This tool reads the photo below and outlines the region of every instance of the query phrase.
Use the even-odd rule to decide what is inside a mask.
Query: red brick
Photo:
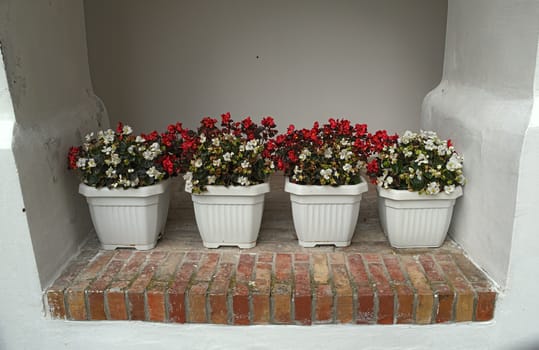
[[[204,254],[199,264],[199,268],[195,277],[195,281],[203,281],[210,282],[216,270],[219,258],[219,254],[215,253],[210,253],[208,254]]]
[[[138,251],[135,251],[131,256],[127,262],[122,268],[115,279],[119,280],[128,281],[132,280],[144,265],[146,259],[147,253]]]
[[[411,282],[416,291],[416,323],[421,324],[428,324],[432,322],[432,318],[434,303],[434,295],[420,264],[411,256],[402,256],[401,259],[409,276]]]
[[[160,281],[170,281],[174,275],[176,270],[180,264],[184,256],[184,253],[178,252],[171,252],[163,262],[159,265],[157,270],[154,276],[154,279]]]
[[[442,269],[449,282],[456,293],[455,310],[454,320],[458,322],[465,321],[472,321],[474,314],[474,304],[475,294],[470,284],[466,280],[454,262],[450,255],[442,254],[438,254],[434,256],[435,260]]]
[[[496,293],[491,287],[488,283],[477,282],[473,285],[477,295],[477,302],[475,314],[475,321],[488,321],[493,319],[496,299]]]
[[[146,288],[150,282],[157,268],[158,261],[153,262],[153,261],[146,265],[143,269],[141,273],[134,281],[127,291],[127,296],[129,304],[129,314],[131,320],[146,320],[145,299],[144,293]]]
[[[49,310],[51,317],[53,318],[66,319],[66,310],[64,300],[64,294],[63,290],[55,290],[51,288],[47,292],[47,298]]]
[[[387,270],[391,280],[395,283],[406,283],[407,280],[402,271],[398,257],[394,255],[384,255],[382,258]]]
[[[454,293],[450,287],[445,283],[436,283],[431,285],[436,296],[438,305],[435,312],[435,322],[437,323],[450,322],[453,318]]]
[[[349,271],[352,278],[357,284],[364,283],[369,283],[368,273],[367,275],[366,269],[360,254],[349,254],[348,257],[348,261]]]
[[[114,251],[103,251],[98,254],[82,271],[76,278],[78,280],[90,280],[94,279],[96,275],[105,268],[115,253]]]
[[[295,284],[294,296],[295,320],[301,324],[310,325],[312,321],[312,301],[309,268],[309,264],[301,263],[296,263],[294,267],[294,286]]]
[[[68,307],[68,311],[69,319],[74,320],[86,320],[88,317],[88,313],[86,308],[85,293],[85,289],[87,288],[89,281],[81,281],[67,288],[66,293],[66,303]]]
[[[234,324],[239,325],[246,325],[250,324],[249,309],[249,290],[248,285],[242,282],[237,282],[233,290],[233,320]]]
[[[294,261],[297,262],[306,262],[308,263],[310,259],[310,255],[306,253],[295,253],[294,256]]]
[[[433,258],[429,255],[424,254],[419,256],[419,260],[425,272],[428,279],[432,282],[445,282],[445,279],[443,275],[437,266]]]
[[[291,322],[291,287],[289,284],[281,283],[275,283],[272,289],[273,311],[273,319],[275,323],[282,323],[287,324]]]
[[[125,300],[125,289],[129,286],[129,281],[114,281],[107,290],[105,294],[109,312],[109,320],[127,320],[128,318],[127,308]]]
[[[227,324],[228,322],[228,313],[227,302],[228,294],[227,294],[233,269],[233,265],[228,263],[221,263],[213,281],[210,287],[209,293],[210,313],[210,319],[212,323]]]
[[[184,323],[186,322],[186,310],[185,295],[191,278],[195,270],[195,262],[184,262],[176,274],[173,282],[171,286],[167,291],[169,303],[169,319],[171,322]]]
[[[331,264],[335,264],[344,265],[345,263],[345,257],[343,253],[339,252],[335,253],[330,253],[328,254],[330,266]]]
[[[202,253],[200,252],[195,252],[191,251],[187,253],[185,257],[186,261],[198,262],[201,258],[202,257]]]
[[[375,283],[375,287],[377,292],[378,306],[377,323],[382,324],[392,324],[394,320],[394,315],[395,307],[394,309],[395,300],[394,295],[387,276],[385,272],[381,257],[376,254],[365,254],[364,257],[368,264],[368,269],[372,278]]]
[[[358,290],[358,305],[357,318],[356,322],[359,324],[370,324],[376,322],[375,303],[375,295],[373,290],[371,286],[364,283],[362,283],[357,286]]]
[[[114,260],[120,260],[124,262],[126,262],[131,256],[133,252],[133,250],[129,249],[116,249],[116,253],[113,257]]]
[[[289,283],[291,278],[292,268],[292,256],[289,254],[284,254],[280,253],[276,254],[275,263],[275,275],[276,281],[285,281]]]
[[[414,308],[414,291],[407,285],[403,284],[395,285],[395,289],[397,293],[397,309],[395,317],[398,324],[410,324],[414,322],[413,314]]]
[[[327,262],[327,258],[325,254],[317,253],[312,254],[313,262],[313,267],[312,265],[313,273],[313,278],[315,283],[324,284],[329,283],[329,270]]]
[[[346,266],[343,264],[331,264],[331,266],[335,290],[336,318],[336,322],[343,323],[352,323],[354,311],[353,298],[353,293],[348,276]],[[330,254],[330,261],[340,261],[344,262],[344,256],[342,260],[332,258]]]
[[[246,282],[250,281],[253,273],[255,261],[255,255],[249,254],[241,254],[240,256],[236,274],[236,280],[242,282]]]
[[[208,289],[208,282],[200,281],[193,284],[189,290],[188,294],[189,306],[189,322],[194,323],[205,323],[208,321],[206,313],[206,296]]]
[[[333,321],[333,293],[330,286],[326,284],[316,286],[315,316],[315,321],[318,323],[329,323]]]
[[[274,254],[273,253],[265,252],[260,252],[262,253],[258,253],[258,262],[267,263],[272,263]]]
[[[152,281],[146,292],[147,305],[148,319],[155,322],[162,322],[166,321],[166,310],[165,293],[169,282],[157,281]]]
[[[270,305],[271,281],[271,274],[272,268],[271,264],[258,262],[255,267],[255,278],[254,283],[251,283],[251,287],[253,298],[253,322],[259,324],[269,323],[270,319]]]
[[[112,260],[107,266],[103,274],[90,285],[87,290],[87,294],[90,320],[106,320],[107,318],[105,311],[105,307],[104,292],[118,272],[119,272],[124,263],[122,260]]]

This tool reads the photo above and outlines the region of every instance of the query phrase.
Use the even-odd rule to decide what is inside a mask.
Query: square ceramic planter
[[[442,245],[446,237],[449,228],[456,199],[462,195],[462,188],[458,186],[452,194],[441,193],[434,195],[428,195],[402,190],[385,189],[378,186],[378,206],[381,225],[384,232],[388,237],[390,244],[396,248],[413,248],[438,247]]]
[[[80,183],[79,193],[86,197],[94,227],[103,249],[110,250],[118,248],[134,248],[138,250],[146,250],[154,248],[159,237],[164,234],[170,199],[170,193],[169,189],[170,179],[151,186],[140,187],[135,189],[115,189],[91,187]]]
[[[294,226],[298,237],[299,244],[304,247],[313,247],[317,245],[334,245],[338,247],[342,247],[350,245],[358,219],[362,194],[368,190],[368,186],[363,178],[360,184],[353,185],[331,186],[302,185],[291,183],[287,178],[285,184],[285,191],[290,193]]]
[[[263,213],[265,193],[271,191],[268,183],[248,186],[217,186],[211,185],[207,186],[207,191],[200,194],[191,194],[194,206],[196,222],[205,248],[217,248],[221,246],[237,246],[241,248],[251,248],[255,246],[260,228]]]

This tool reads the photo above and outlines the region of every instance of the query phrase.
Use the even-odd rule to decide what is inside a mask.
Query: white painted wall
[[[518,186],[524,140],[530,121],[534,95],[533,90],[539,32],[539,6],[537,1],[478,0],[474,1],[456,0],[449,5],[443,81],[424,99],[421,128],[438,130],[442,137],[452,138],[457,148],[465,156],[465,172],[469,180],[464,197],[457,202],[451,233],[477,263],[481,266],[502,286],[506,285],[512,241],[514,237]]]
[[[135,322],[73,322],[48,320],[43,316],[37,258],[32,248],[31,217],[21,211],[27,198],[34,199],[26,194],[22,172],[30,171],[16,166],[10,138],[17,114],[8,95],[3,62],[0,56],[0,163],[2,167],[0,174],[0,297],[0,350],[38,349],[94,349],[98,348],[123,350],[154,349],[320,349],[522,349],[530,350],[539,348],[539,333],[536,320],[539,307],[537,269],[539,265],[539,239],[536,222],[539,215],[539,188],[536,177],[539,170],[539,56],[536,52],[532,86],[535,92],[527,127],[522,132],[522,151],[515,154],[520,160],[517,169],[517,187],[514,192],[515,216],[509,221],[514,222],[511,249],[511,255],[506,292],[498,300],[494,322],[479,324],[464,323],[448,325],[416,326],[317,326],[307,327],[285,326],[262,326],[240,327],[197,325],[176,325]],[[69,4],[71,11],[44,11],[41,2],[24,3],[28,8],[17,17],[40,13],[44,20],[54,18],[56,25],[71,21],[77,16],[80,0],[51,0],[52,7]],[[450,21],[456,21],[468,13],[466,6],[473,6],[470,2],[450,0]],[[482,2],[484,12],[502,16],[510,7],[514,16],[516,9],[504,3]],[[539,2],[518,2],[519,20],[536,23],[523,15],[539,10]],[[0,15],[7,9],[20,8],[21,0],[11,0],[0,3]],[[34,18],[35,22],[29,25],[34,31],[45,30],[40,20]],[[0,22],[0,38],[5,41],[5,16]],[[6,65],[9,71],[15,63],[8,59]],[[479,29],[472,26],[467,29],[472,33]],[[525,41],[537,49],[537,39],[534,43]],[[26,46],[21,40],[18,45]]]
[[[102,105],[93,94],[89,74],[82,3],[69,1],[24,1],[0,1],[0,36],[15,115],[13,138],[13,150],[25,203],[17,209],[21,212],[25,208],[41,282],[44,287],[50,282],[63,264],[73,255],[92,229],[87,207],[82,197],[76,191],[78,180],[67,169],[66,156],[69,146],[80,143],[82,135],[98,128],[98,125],[107,126],[108,120]],[[9,226],[2,225],[2,230],[10,230]]]
[[[124,120],[140,131],[155,128],[159,129],[176,120],[184,120],[188,126],[195,127],[203,115],[218,116],[227,110],[238,117],[273,115],[283,130],[291,123],[301,126],[311,126],[314,120],[326,120],[330,117],[347,117],[357,122],[367,122],[371,130],[384,128],[393,132],[418,128],[421,102],[427,92],[436,86],[441,79],[447,0],[441,0],[340,0],[336,1],[318,0],[227,0],[178,1],[174,0],[91,0],[85,2],[89,57],[95,91],[105,102],[112,122]]]

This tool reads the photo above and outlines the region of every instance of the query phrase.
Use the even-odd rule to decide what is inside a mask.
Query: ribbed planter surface
[[[362,194],[369,189],[364,179],[362,183],[354,185],[330,186],[299,185],[290,182],[286,178],[285,191],[290,193],[294,226],[298,237],[299,244],[304,247],[313,247],[317,245],[325,245],[332,244],[338,247],[349,246],[356,226],[359,213]]]
[[[164,234],[170,199],[169,180],[154,185],[135,189],[121,189],[95,188],[80,183],[79,193],[86,197],[94,227],[103,249],[110,250],[129,247],[141,250],[153,249],[160,235]]]
[[[446,237],[449,228],[456,199],[462,195],[462,188],[458,186],[452,194],[441,193],[434,195],[428,195],[402,190],[385,189],[378,186],[378,206],[381,225],[392,246],[398,248],[409,248],[438,247],[442,245]]]
[[[249,186],[207,186],[207,191],[200,194],[192,194],[196,221],[204,246],[208,248],[216,248],[220,246],[237,246],[241,248],[251,248],[255,246],[260,228],[263,213],[265,193],[271,191],[268,183]]]

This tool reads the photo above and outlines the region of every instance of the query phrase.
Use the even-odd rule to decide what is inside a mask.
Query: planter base
[[[318,245],[334,245],[338,247],[345,247],[351,244],[351,240],[355,230],[359,213],[362,194],[369,189],[365,180],[357,185],[329,186],[298,185],[290,182],[286,178],[285,191],[290,193],[294,226],[298,237],[298,243],[303,247],[314,247]]]
[[[449,195],[442,193],[435,195],[421,195],[416,192],[401,190],[385,189],[378,187],[378,204],[381,226],[393,248],[431,248],[440,247],[445,240],[449,227],[456,198],[462,196],[462,188],[458,187]]]
[[[207,186],[207,191],[201,194],[192,194],[196,221],[205,248],[217,248],[221,246],[236,246],[242,249],[253,248],[256,244],[263,213],[265,193],[269,192],[270,188],[268,183],[249,186]]]
[[[133,248],[139,250],[148,250],[154,248],[159,238],[164,234],[170,199],[170,193],[169,189],[170,179],[154,185],[135,189],[114,189],[102,188],[98,189],[81,184],[78,191],[86,197],[93,223],[102,248],[106,250],[113,250],[117,248]]]

